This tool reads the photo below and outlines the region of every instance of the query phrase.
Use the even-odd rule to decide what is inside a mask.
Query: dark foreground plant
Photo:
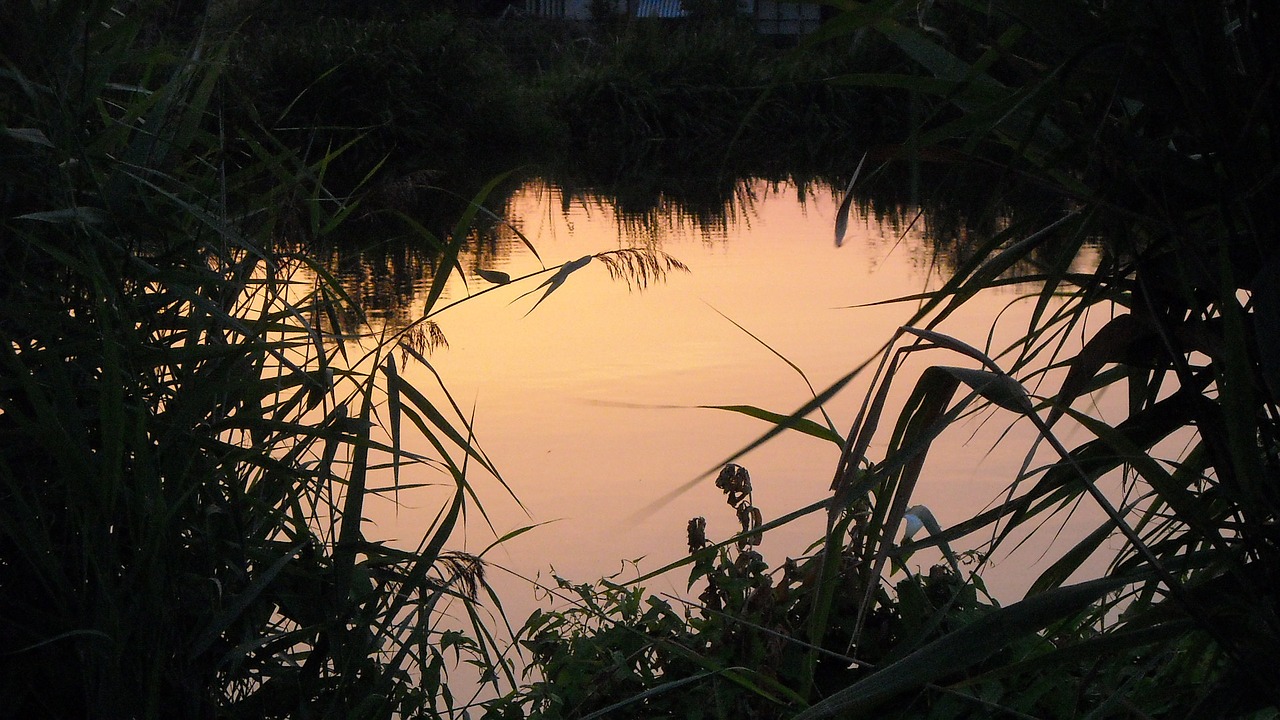
[[[358,201],[329,194],[322,182],[337,149],[312,162],[257,125],[231,125],[222,111],[223,46],[197,38],[189,48],[143,49],[148,4],[57,2],[0,7],[0,20],[15,40],[0,56],[0,238],[0,639],[0,715],[7,717],[380,718],[439,717],[466,713],[469,703],[449,676],[462,663],[496,693],[515,682],[491,629],[501,624],[501,605],[486,584],[482,557],[445,549],[471,497],[473,473],[502,480],[471,433],[470,419],[439,386],[434,402],[398,372],[407,361],[431,365],[426,352],[443,340],[433,318],[450,305],[441,300],[485,195],[473,200],[443,240],[407,215],[384,209],[431,250],[425,317],[406,328],[369,337],[361,308],[310,250],[349,217]],[[445,486],[449,497],[415,548],[394,547],[366,534],[370,501],[426,484]],[[658,253],[624,248],[539,271],[534,307],[595,259],[614,277],[640,287],[683,265]],[[495,289],[515,281],[501,273],[479,270]]]
[[[683,717],[688,718],[785,717],[804,704],[803,689],[811,686],[824,695],[836,692],[878,663],[893,659],[902,647],[938,637],[991,611],[990,601],[981,598],[977,585],[964,582],[959,566],[934,566],[924,577],[908,573],[891,588],[876,588],[877,611],[868,619],[855,654],[852,643],[862,601],[860,565],[856,553],[847,550],[839,556],[834,577],[837,598],[826,627],[818,637],[811,636],[810,613],[823,590],[824,553],[788,560],[774,572],[756,547],[764,530],[793,518],[764,525],[760,511],[752,504],[748,470],[732,463],[723,468],[717,480],[742,526],[741,534],[714,544],[705,535],[705,518],[692,518],[688,527],[690,558],[677,564],[691,566],[689,585],[703,588],[695,602],[672,596],[648,596],[643,588],[611,578],[592,586],[560,579],[547,593],[566,609],[535,612],[524,626],[522,644],[529,653],[534,673],[528,686],[489,707],[494,717],[613,718]],[[983,707],[991,701],[957,691],[959,707]],[[1003,657],[1024,657],[1031,648],[1012,646],[1000,649]],[[808,664],[810,651],[817,652],[817,666]]]
[[[472,468],[494,471],[471,435],[466,418],[431,405],[396,374],[393,342],[344,343],[346,298],[337,283],[293,245],[278,242],[285,207],[306,209],[313,236],[334,227],[351,208],[319,188],[320,167],[306,165],[251,127],[228,127],[217,122],[219,47],[197,42],[186,54],[142,49],[143,7],[130,3],[7,3],[0,73],[0,157],[0,551],[0,694],[5,717],[297,717],[380,718],[445,715],[462,704],[447,684],[449,670],[462,658],[482,667],[485,682],[497,682],[503,671],[478,600],[487,590],[480,558],[444,549],[462,510]],[[424,470],[454,490],[417,549],[401,550],[365,537],[365,502],[373,495],[394,492],[410,465]],[[432,458],[411,454],[399,441],[402,418],[436,447]]]
[[[532,652],[549,681],[518,706],[535,716],[648,715],[653,707],[689,716],[864,717],[1275,717],[1280,683],[1280,476],[1277,329],[1280,325],[1276,133],[1279,17],[1274,8],[1250,3],[1043,3],[1010,1],[939,4],[854,3],[825,30],[830,38],[874,37],[903,53],[913,72],[847,77],[848,82],[907,90],[923,120],[899,154],[908,163],[920,147],[946,151],[960,174],[972,165],[1003,174],[989,186],[994,208],[1008,189],[1034,184],[1046,197],[1040,216],[1028,212],[984,238],[941,290],[906,298],[921,309],[882,352],[789,416],[736,408],[779,424],[750,448],[789,428],[832,439],[832,429],[806,418],[861,372],[875,368],[871,389],[843,445],[830,498],[762,526],[745,526],[739,541],[804,513],[826,511],[829,529],[805,567],[814,573],[789,625],[781,631],[764,609],[795,572],[765,580],[746,548],[699,566],[712,582],[705,618],[680,618],[659,603],[640,611],[639,593],[623,586],[578,592],[585,609],[532,620]],[[907,616],[912,587],[886,588],[885,573],[907,553],[929,546],[982,541],[981,556],[996,552],[1085,502],[1105,518],[1096,530],[1060,549],[1024,599],[1002,607],[970,607],[973,588],[957,579],[940,605],[925,606],[927,632],[885,636],[883,618]],[[997,507],[948,528],[929,527],[911,500],[934,438],[976,409],[1030,427],[1037,439]],[[979,291],[1014,283],[1036,283],[1024,332],[1009,345],[980,347],[938,328]],[[923,352],[944,360],[923,370],[902,410],[891,417],[889,390]],[[1124,402],[1118,418],[1107,418],[1082,402],[1109,389]],[[930,532],[918,542],[896,541],[898,527],[914,518]],[[1099,553],[1110,562],[1104,575],[1078,582],[1074,578]],[[1075,259],[1085,246],[1099,250],[1097,267],[1080,273]],[[789,645],[790,661],[768,651],[765,636]],[[883,457],[869,452],[893,416]],[[836,628],[848,633],[845,649],[828,644]],[[834,653],[842,659],[834,681],[825,673]],[[1068,426],[1087,439],[1067,446]],[[719,651],[755,634],[761,641]]]
[[[1275,189],[1276,56],[1270,42],[1279,19],[1272,10],[1234,2],[1210,8],[1194,3],[1107,5],[1079,2],[1054,7],[1013,2],[965,4],[907,26],[893,3],[871,4],[858,20],[911,58],[929,77],[896,79],[925,99],[932,114],[916,134],[917,142],[955,148],[972,162],[1000,166],[1011,184],[1034,183],[1055,197],[1036,226],[1023,220],[998,234],[939,293],[930,295],[908,334],[907,350],[939,348],[963,359],[968,368],[930,368],[908,413],[925,438],[941,431],[960,410],[949,396],[963,388],[1032,428],[1044,449],[1013,482],[1003,504],[942,534],[945,539],[985,531],[992,551],[1078,501],[1094,505],[1107,519],[1093,532],[1062,552],[1022,601],[993,614],[1025,635],[1043,628],[1054,646],[1031,662],[1004,667],[967,683],[1038,676],[1089,658],[1078,683],[1079,712],[1234,717],[1275,708],[1280,641],[1279,550],[1273,529],[1280,511],[1280,470],[1273,438],[1278,413],[1274,351],[1277,215],[1268,197]],[[1025,335],[1010,345],[982,352],[934,331],[967,297],[999,282],[1012,265],[1045,251],[1031,280],[1042,282]],[[802,717],[855,715],[944,678],[966,665],[963,630],[951,637],[952,667],[929,671],[904,660],[813,706]],[[888,528],[895,527],[912,489],[882,464],[863,468],[867,435],[848,449],[836,481],[837,501],[894,480],[893,500],[879,496]],[[1129,401],[1119,420],[1075,409],[1083,396],[1110,390]],[[1111,541],[1119,546],[1104,577],[1072,586],[1067,580]],[[1087,274],[1073,273],[1072,259],[1091,241],[1104,248],[1099,267]],[[1070,449],[1059,439],[1070,420],[1091,439]],[[872,402],[858,432],[873,432],[877,404]],[[902,355],[886,353],[887,379]],[[928,444],[919,445],[906,463],[919,462]]]

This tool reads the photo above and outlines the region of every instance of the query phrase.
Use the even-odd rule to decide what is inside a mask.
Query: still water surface
[[[745,182],[724,223],[701,223],[672,211],[641,224],[616,216],[607,202],[585,194],[565,199],[556,188],[535,181],[522,186],[509,204],[508,219],[536,249],[540,261],[513,232],[500,233],[495,244],[462,260],[463,268],[504,271],[514,277],[597,252],[639,244],[666,252],[690,268],[640,290],[612,278],[599,261],[588,264],[533,310],[540,279],[512,284],[455,306],[437,317],[449,345],[432,353],[432,361],[460,406],[474,408],[477,437],[519,502],[494,478],[472,477],[488,520],[471,507],[465,535],[454,544],[477,553],[503,534],[534,523],[540,526],[487,552],[490,576],[517,624],[536,605],[530,579],[548,581],[550,571],[579,583],[620,572],[620,581],[679,558],[686,552],[685,525],[691,517],[706,516],[709,539],[725,539],[738,527],[712,477],[720,464],[769,428],[759,420],[699,405],[750,405],[787,414],[813,397],[804,379],[779,354],[801,369],[819,392],[879,351],[916,307],[912,303],[854,307],[935,288],[943,274],[922,225],[909,227],[855,213],[841,248],[832,235],[839,200],[830,188],[798,190],[794,185]],[[930,507],[944,527],[973,515],[997,499],[1015,476],[1032,439],[1002,416],[963,421],[936,442],[913,500]],[[834,444],[791,432],[736,460],[752,473],[755,503],[769,520],[823,498],[840,452]],[[1034,288],[1004,288],[978,297],[940,329],[980,348],[1020,334],[1033,303],[1022,298]],[[453,489],[449,481],[426,472],[409,482],[438,482],[441,486],[400,494],[401,507],[379,506],[372,515],[381,536],[408,547],[415,545]],[[986,582],[998,599],[1013,601],[1051,560],[1041,548],[993,558]],[[821,532],[822,519],[814,516],[767,534],[760,550],[773,567],[802,552]],[[847,433],[870,377],[857,379],[826,407],[839,433]],[[447,299],[456,300],[491,286],[474,275],[450,285]],[[683,592],[685,575],[680,573],[650,582],[653,592]],[[914,362],[917,373],[926,363],[965,364],[961,359],[936,354]],[[1075,529],[1090,527],[1095,516],[1083,511],[1071,520]],[[411,366],[402,371],[430,386],[425,369]],[[894,408],[900,407],[912,379],[902,378]],[[987,539],[974,537],[954,544],[959,552]]]

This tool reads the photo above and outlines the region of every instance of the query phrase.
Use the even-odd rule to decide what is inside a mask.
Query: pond
[[[538,602],[532,582],[549,583],[551,572],[579,583],[617,574],[620,582],[678,559],[687,552],[685,529],[690,517],[704,516],[713,541],[733,535],[738,523],[713,479],[718,468],[770,427],[759,419],[709,406],[749,406],[787,414],[876,354],[917,307],[915,302],[869,305],[938,287],[949,264],[927,221],[912,207],[882,208],[863,202],[855,210],[843,243],[837,247],[833,230],[841,194],[830,186],[743,180],[720,218],[685,213],[672,203],[641,218],[616,212],[610,200],[587,192],[564,192],[546,181],[529,180],[510,196],[505,213],[510,225],[473,247],[460,262],[468,277],[451,280],[445,302],[475,296],[436,316],[447,343],[429,356],[456,403],[473,414],[477,440],[502,474],[502,481],[478,474],[471,479],[485,514],[473,505],[456,547],[480,553],[498,537],[532,524],[537,527],[486,551],[490,580],[503,596],[511,622],[521,623]],[[936,442],[912,502],[928,505],[943,526],[965,519],[997,500],[1017,473],[1033,440],[1028,429],[999,414],[964,419]],[[752,475],[755,503],[770,520],[826,497],[840,452],[837,444],[791,431],[736,459]],[[588,263],[543,300],[542,276],[495,289],[474,271],[500,271],[515,277],[602,251],[628,247],[662,251],[687,266],[641,288],[612,277],[601,262]],[[1025,329],[1036,287],[1009,286],[982,294],[938,329],[978,347],[1001,347]],[[424,475],[402,481],[441,484],[400,493],[400,505],[378,505],[370,515],[383,539],[414,547],[453,489],[447,478]],[[1002,602],[1017,599],[1048,561],[1039,545],[992,558],[986,584]],[[772,567],[801,554],[821,534],[824,518],[814,514],[769,533],[759,548]],[[831,400],[825,409],[839,434],[847,433],[871,378],[868,369]],[[649,581],[651,591],[684,594],[687,570]],[[417,282],[398,315],[412,318],[424,299],[426,283]],[[1071,516],[1068,532],[1079,536],[1099,517],[1086,510]],[[436,384],[428,369],[412,363],[402,370],[425,388]],[[965,364],[961,358],[929,355],[910,364],[916,373],[928,363]],[[915,379],[903,377],[889,406],[895,415]],[[971,549],[989,538],[976,536],[954,544],[957,550]]]

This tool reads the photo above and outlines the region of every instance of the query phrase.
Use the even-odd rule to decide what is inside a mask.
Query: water
[[[450,282],[446,303],[475,295],[436,317],[449,345],[430,356],[457,403],[474,413],[477,437],[518,501],[496,479],[477,473],[471,478],[488,518],[473,509],[455,546],[479,553],[500,536],[531,524],[538,527],[485,552],[492,580],[516,624],[541,602],[530,581],[548,582],[551,571],[579,583],[618,573],[620,581],[684,556],[686,521],[705,515],[710,539],[724,539],[737,531],[736,519],[712,481],[719,466],[769,428],[745,415],[698,406],[747,405],[789,414],[836,380],[876,354],[917,307],[912,303],[857,307],[938,287],[944,271],[921,223],[911,226],[856,213],[841,248],[832,237],[839,198],[830,189],[746,182],[723,221],[703,221],[675,212],[654,214],[643,223],[616,216],[608,202],[586,194],[565,199],[555,188],[534,180],[514,194],[506,215],[541,256],[541,262],[515,233],[505,231],[461,260],[469,278]],[[1008,416],[973,417],[948,430],[935,444],[912,502],[928,505],[944,527],[974,514],[998,499],[1020,467],[1032,436]],[[789,432],[736,460],[753,476],[755,502],[768,520],[817,501],[826,495],[840,450],[836,444]],[[638,245],[665,252],[690,268],[639,290],[611,277],[600,261],[587,264],[539,304],[541,276],[479,295],[491,285],[474,274],[476,267],[519,275],[602,251]],[[997,346],[1025,331],[1030,289],[1013,287],[981,295],[939,329],[978,347]],[[379,536],[413,547],[452,490],[450,479],[424,471],[406,481],[441,485],[400,494],[401,506],[382,505],[371,511]],[[1014,601],[1047,563],[1041,546],[994,559],[986,584],[1002,600]],[[775,568],[821,534],[822,518],[815,515],[768,534],[760,550]],[[857,379],[825,407],[839,434],[847,433],[869,381],[870,373]],[[925,363],[973,364],[935,350],[913,362],[889,406],[894,414]],[[679,571],[649,582],[652,592],[683,593],[687,572]],[[1084,510],[1072,518],[1070,532],[1083,532],[1097,516]],[[411,365],[402,371],[426,387],[434,382],[423,368]],[[988,539],[975,537],[954,544],[960,552]],[[422,305],[423,282],[406,315]]]

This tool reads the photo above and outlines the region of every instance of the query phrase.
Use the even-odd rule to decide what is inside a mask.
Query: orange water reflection
[[[473,479],[494,530],[472,509],[462,544],[477,552],[499,535],[531,523],[548,523],[487,553],[490,563],[527,578],[554,572],[580,582],[619,572],[622,560],[638,560],[642,571],[656,568],[685,553],[684,525],[693,516],[706,516],[709,538],[724,539],[737,529],[733,513],[709,478],[653,512],[637,517],[637,511],[718,465],[768,428],[757,419],[695,406],[746,404],[786,413],[812,398],[804,381],[790,366],[719,314],[727,315],[800,367],[819,391],[876,353],[915,307],[909,303],[855,309],[851,306],[920,292],[939,283],[918,230],[904,233],[855,216],[842,248],[832,241],[837,201],[829,192],[798,199],[793,186],[750,185],[736,222],[711,230],[678,219],[640,239],[671,254],[691,268],[639,293],[612,279],[598,261],[583,268],[531,313],[537,281],[505,287],[453,307],[437,318],[450,344],[431,357],[459,404],[475,407],[477,437],[521,502],[523,509],[492,478]],[[944,526],[968,517],[995,500],[1016,474],[1030,440],[1017,434],[1000,439],[1008,419],[996,418],[984,424],[978,418],[951,429],[935,446],[914,500],[929,506]],[[577,200],[566,203],[550,188],[532,183],[516,194],[512,207],[518,226],[548,265],[632,243],[606,205]],[[783,436],[738,460],[753,476],[756,504],[770,519],[824,497],[840,451],[831,443],[795,434]],[[1008,288],[979,297],[940,329],[981,347],[998,313],[996,339],[1020,335],[1031,307]],[[403,508],[379,507],[372,516],[384,537],[414,545],[450,490],[402,493]],[[1014,599],[1045,564],[1038,551],[996,561],[987,583],[999,598]],[[821,519],[815,516],[768,534],[760,549],[775,568],[820,535]],[[501,251],[463,261],[516,276],[539,269],[539,262],[512,233]],[[503,594],[513,620],[522,621],[535,602],[529,584],[496,568],[489,577]],[[839,432],[846,433],[869,380],[860,378],[827,406]],[[449,288],[454,300],[490,286],[474,276]],[[681,592],[684,575],[652,582],[653,591]],[[1089,526],[1096,516],[1084,511],[1071,520],[1074,527]],[[924,361],[958,364],[956,358],[935,357]],[[413,481],[446,482],[426,476]]]

